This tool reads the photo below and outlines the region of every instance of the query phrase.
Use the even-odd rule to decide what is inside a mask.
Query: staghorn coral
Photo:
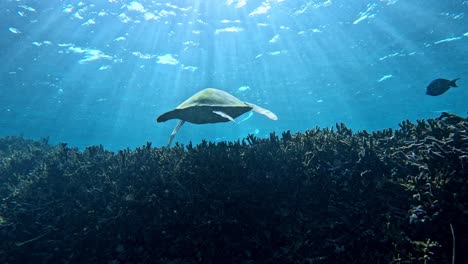
[[[173,148],[153,148],[150,143],[134,150],[126,149],[115,153],[107,151],[101,146],[94,146],[81,151],[62,144],[50,147],[45,140],[38,142],[15,138],[0,138],[0,240],[0,262],[5,263],[54,263],[58,262],[115,263],[450,263],[452,252],[450,224],[454,227],[459,247],[457,256],[460,263],[467,259],[461,249],[466,244],[468,189],[468,119],[444,113],[439,118],[431,120],[404,121],[396,131],[390,129],[369,133],[365,131],[354,133],[342,123],[333,128],[315,128],[302,133],[292,134],[287,130],[280,137],[273,133],[266,140],[249,134],[243,141],[214,143],[204,141],[197,146],[176,144]]]

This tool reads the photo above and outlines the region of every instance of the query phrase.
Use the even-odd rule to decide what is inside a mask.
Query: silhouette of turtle
[[[170,146],[174,137],[182,125],[186,122],[197,124],[201,124],[225,122],[231,121],[235,122],[234,119],[251,110],[266,116],[273,120],[278,120],[277,116],[272,112],[268,110],[251,103],[241,101],[232,95],[224,91],[212,88],[207,88],[200,91],[185,101],[176,108],[161,115],[157,118],[157,122],[164,122],[171,119],[181,119],[178,123],[171,134],[168,144]]]

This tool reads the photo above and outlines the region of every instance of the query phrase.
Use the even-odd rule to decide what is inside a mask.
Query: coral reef
[[[107,151],[101,146],[93,146],[81,151],[63,144],[52,146],[45,140],[38,142],[16,137],[0,138],[0,263],[9,263],[293,263],[451,263],[454,256],[458,264],[468,260],[462,249],[468,247],[468,119],[443,112],[439,119],[404,121],[397,130],[353,132],[343,124],[337,124],[336,128],[314,129],[292,135],[288,130],[280,137],[272,133],[269,138],[263,139],[250,135],[242,141],[213,143],[204,141],[197,146],[176,144],[173,148],[153,148],[150,143],[134,150]]]

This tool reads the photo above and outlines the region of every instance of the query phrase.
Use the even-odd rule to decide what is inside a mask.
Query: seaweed
[[[108,151],[102,146],[91,146],[82,151],[64,144],[50,145],[47,139],[36,141],[15,137],[0,138],[0,262],[5,263],[329,263],[452,263],[452,257],[460,264],[468,259],[462,249],[467,247],[468,165],[468,119],[443,112],[437,119],[402,121],[399,128],[372,132],[362,131],[354,132],[341,123],[331,128],[315,128],[296,134],[286,131],[279,136],[272,132],[267,139],[249,135],[245,139],[233,142],[206,142],[157,148],[148,143],[133,150]]]

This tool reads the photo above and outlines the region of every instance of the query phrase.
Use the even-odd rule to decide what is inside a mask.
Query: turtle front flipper
[[[224,118],[228,119],[233,122],[236,123],[237,123],[231,116],[221,111],[212,111],[213,113],[218,115]]]
[[[250,103],[244,102],[246,104],[251,107],[252,107],[252,110],[260,114],[264,115],[273,120],[278,120],[278,117],[272,112],[268,110],[254,104]]]
[[[169,148],[175,136],[180,128],[185,122],[184,120],[180,120],[176,126],[171,134],[168,144],[168,146]]]

